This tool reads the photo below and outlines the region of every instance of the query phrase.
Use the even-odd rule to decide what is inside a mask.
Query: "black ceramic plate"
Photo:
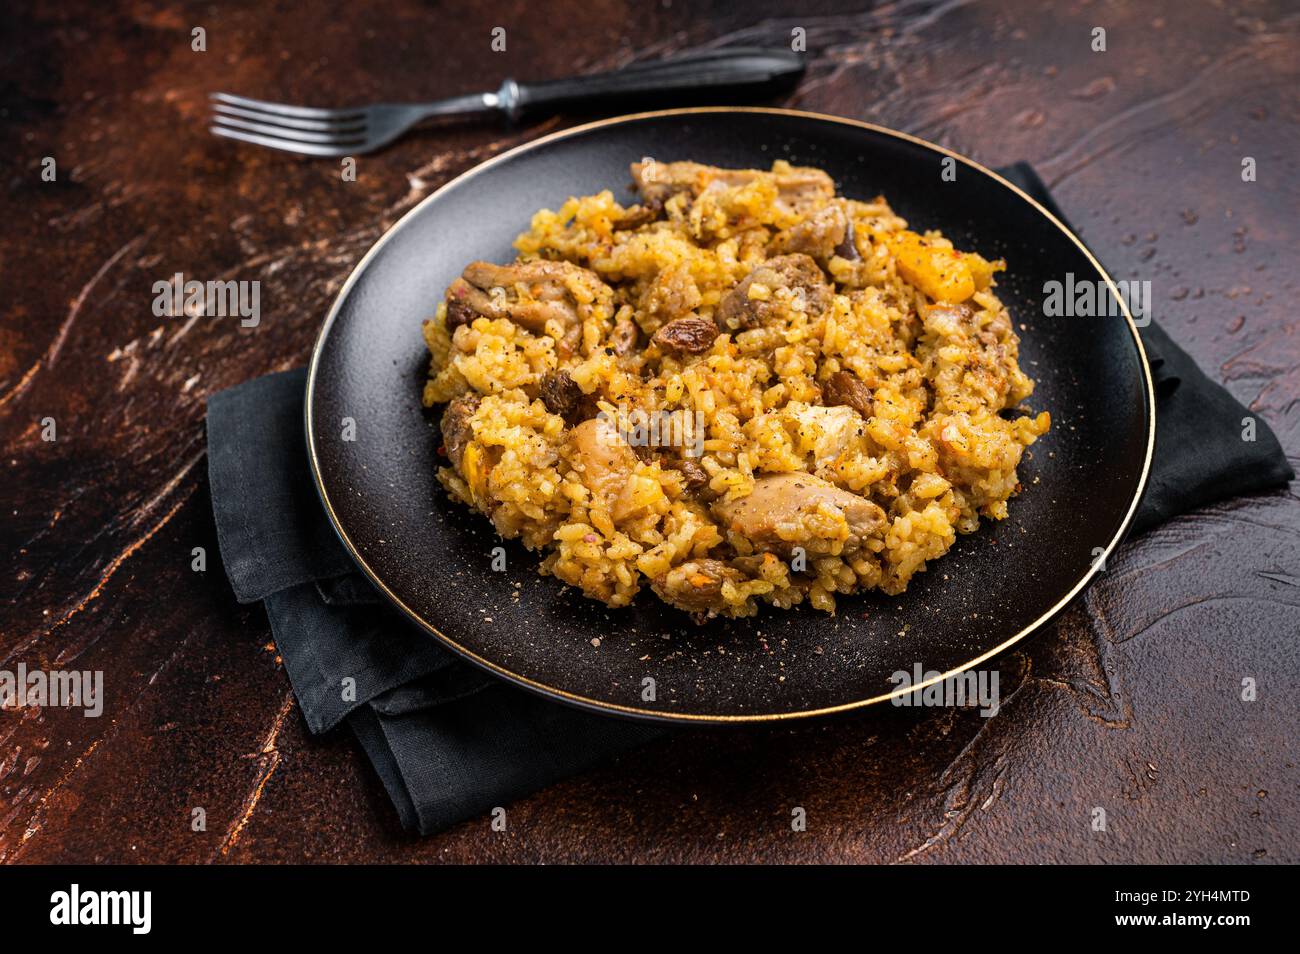
[[[313,355],[307,404],[308,441],[318,488],[337,531],[365,574],[412,620],[451,648],[501,676],[566,702],[646,718],[714,721],[767,720],[840,711],[884,699],[905,689],[889,679],[898,670],[948,673],[977,665],[1037,629],[1080,591],[1121,538],[1145,485],[1155,431],[1150,372],[1131,318],[1044,318],[1044,282],[1106,278],[1095,259],[1040,206],[989,170],[955,155],[956,181],[941,181],[940,165],[952,153],[909,136],[851,121],[776,109],[675,110],[608,120],[551,135],[486,162],[443,187],[404,217],[360,262],[330,312]],[[438,431],[419,399],[428,360],[420,333],[447,286],[470,260],[511,261],[513,241],[535,210],[608,188],[627,203],[628,165],[643,157],[765,169],[777,158],[825,168],[848,197],[884,195],[915,229],[939,228],[959,247],[1009,261],[998,288],[1021,333],[1021,364],[1038,383],[1029,405],[1051,410],[1053,426],[1020,467],[1026,492],[1011,501],[1011,517],[960,540],[949,554],[913,579],[905,595],[841,597],[834,617],[804,607],[698,626],[645,590],[629,609],[610,610],[537,571],[539,556],[497,537],[487,519],[450,500],[436,481]],[[492,552],[505,546],[507,572],[492,571]],[[347,417],[355,421],[354,441],[342,439]]]

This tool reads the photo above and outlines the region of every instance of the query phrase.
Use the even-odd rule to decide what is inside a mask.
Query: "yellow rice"
[[[489,516],[498,532],[544,554],[541,570],[616,608],[650,587],[696,615],[752,615],[761,601],[786,609],[807,600],[817,609],[834,613],[835,595],[873,588],[900,595],[910,579],[986,518],[1005,519],[1023,450],[1050,427],[1048,414],[1012,414],[1034,387],[1018,365],[1018,339],[994,287],[1004,263],[957,251],[937,232],[916,233],[879,197],[864,202],[819,194],[796,209],[782,199],[782,183],[806,172],[778,162],[770,172],[744,172],[735,182],[706,167],[663,165],[692,186],[669,196],[652,222],[619,229],[629,213],[607,190],[537,212],[515,243],[520,262],[569,262],[600,279],[563,284],[576,327],[527,327],[509,318],[481,314],[449,331],[446,301],[423,329],[433,361],[423,400],[430,407],[470,394],[481,397],[468,420],[460,466],[441,466],[438,477],[451,496]],[[642,454],[607,494],[596,488],[574,437],[575,427],[540,398],[544,377],[563,370],[603,419],[625,426],[631,411],[660,412],[686,428],[699,412],[706,486],[693,492],[682,471]],[[724,329],[701,354],[674,354],[649,340],[669,321],[682,316],[716,320],[723,297],[769,258],[795,227],[835,202],[850,221],[847,246],[819,262],[833,291],[822,309],[784,287],[748,286],[749,307],[766,306],[761,324]],[[743,500],[764,475],[806,473],[876,504],[885,514],[883,526],[858,542],[843,512],[830,504],[810,506],[779,533],[799,550],[756,546],[717,514],[727,503]],[[828,381],[845,371],[870,392],[866,411],[824,406]],[[697,578],[701,559],[730,567],[707,605],[676,597]],[[611,345],[618,320],[638,327],[637,347],[621,355]],[[528,303],[537,289],[518,283],[507,290],[513,303]]]

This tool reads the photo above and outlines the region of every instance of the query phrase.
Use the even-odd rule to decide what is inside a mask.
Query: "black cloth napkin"
[[[662,735],[662,728],[596,715],[549,701],[496,679],[454,656],[391,609],[356,570],[328,523],[308,469],[303,422],[306,371],[301,369],[257,379],[211,397],[207,414],[210,486],[222,560],[238,601],[264,603],[278,649],[310,731],[320,734],[346,722],[362,744],[406,827],[427,834],[483,813]],[[1134,533],[1213,500],[1283,486],[1294,476],[1274,435],[1261,418],[1254,443],[1241,441],[1241,419],[1249,414],[1227,391],[1206,377],[1186,353],[1153,324],[1141,330],[1156,380],[1157,436],[1151,481],[1134,523]],[[1033,169],[1022,163],[1001,172],[1065,221]]]
[[[1152,371],[1155,386],[1157,432],[1149,482],[1129,533],[1137,535],[1173,517],[1209,503],[1249,493],[1286,486],[1295,475],[1278,441],[1266,422],[1246,409],[1227,390],[1209,378],[1163,329],[1153,322],[1139,329]],[[1023,162],[997,171],[1025,191],[1072,229],[1043,182],[1029,164]],[[1243,418],[1256,418],[1255,441],[1242,440]]]
[[[550,701],[507,684],[460,660],[389,607],[357,571],[329,525],[309,473],[304,434],[305,368],[257,379],[211,397],[207,415],[210,485],[221,556],[238,601],[264,603],[277,647],[310,731],[321,734],[345,721],[361,742],[407,828],[428,834],[494,808],[660,735],[662,728],[599,716]]]

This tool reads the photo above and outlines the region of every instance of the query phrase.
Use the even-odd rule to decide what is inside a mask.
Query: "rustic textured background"
[[[484,818],[423,841],[404,837],[377,781],[346,731],[321,741],[307,736],[259,609],[236,606],[215,558],[204,575],[190,571],[191,547],[217,551],[206,486],[203,417],[206,396],[256,375],[303,364],[331,298],[370,243],[425,194],[490,154],[573,121],[559,118],[516,130],[486,124],[415,136],[359,163],[358,181],[344,184],[333,161],[307,161],[214,139],[205,132],[206,93],[215,90],[322,105],[441,96],[613,66],[697,45],[787,43],[794,27],[807,29],[810,74],[785,104],[878,122],[934,140],[989,164],[1031,159],[1114,275],[1152,279],[1158,318],[1210,373],[1272,424],[1294,462],[1300,454],[1300,342],[1295,264],[1300,202],[1300,15],[1291,3],[970,3],[915,0],[861,10],[817,3],[643,3],[585,0],[564,17],[550,3],[277,5],[86,1],[10,11],[0,43],[0,138],[6,163],[0,262],[0,514],[0,665],[105,670],[105,715],[23,709],[0,712],[0,859],[11,862],[364,860],[655,861],[1300,861],[1296,739],[1300,690],[1300,509],[1294,489],[1192,514],[1124,547],[1100,582],[1059,622],[1003,661],[1002,713],[878,709],[850,719],[768,730],[685,733],[512,806],[508,833],[491,833]],[[178,271],[203,279],[261,280],[262,325],[250,331],[233,319],[156,319],[151,284]],[[508,52],[489,52],[492,27],[507,28]],[[808,832],[790,832],[791,807],[807,809]],[[41,157],[57,158],[58,182],[41,182]],[[1258,679],[1259,701],[1239,701],[1244,676]],[[190,831],[191,807],[207,808],[208,831]],[[1258,182],[1240,182],[1244,155],[1258,160]],[[1092,27],[1107,28],[1108,52],[1090,50]],[[190,51],[192,27],[207,29],[207,53]],[[1093,807],[1107,809],[1108,833],[1090,831]],[[39,420],[56,418],[58,442],[41,441]]]

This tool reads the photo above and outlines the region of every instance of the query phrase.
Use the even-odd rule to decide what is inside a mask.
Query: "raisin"
[[[869,388],[849,372],[839,371],[831,375],[823,388],[823,400],[827,407],[843,405],[850,407],[865,417],[871,417],[874,398]]]
[[[594,414],[594,402],[585,395],[567,371],[561,370],[545,374],[540,382],[539,395],[548,411],[564,418],[570,425],[578,423]]]
[[[710,480],[709,474],[699,463],[689,460],[683,460],[675,464],[685,479],[688,489],[693,492],[697,491],[708,484]]]
[[[660,328],[653,337],[654,343],[664,350],[692,354],[699,354],[708,350],[719,333],[717,326],[711,320],[695,316],[687,316],[669,322]]]
[[[582,396],[581,389],[566,371],[548,372],[542,379],[540,387],[540,396],[549,412],[562,416],[567,416],[575,410]]]
[[[451,401],[444,409],[440,424],[446,454],[456,467],[460,467],[465,448],[473,437],[473,433],[470,421],[478,407],[481,399],[479,395],[471,391]]]
[[[454,331],[458,326],[470,324],[478,315],[466,301],[458,298],[450,298],[447,303],[445,321],[448,331]]]
[[[851,219],[846,219],[846,225],[844,239],[833,250],[833,254],[852,262],[859,261],[861,257],[856,245],[854,227]]]
[[[639,335],[639,329],[635,321],[629,318],[616,320],[610,339],[614,353],[619,356],[624,356],[636,347]]]

